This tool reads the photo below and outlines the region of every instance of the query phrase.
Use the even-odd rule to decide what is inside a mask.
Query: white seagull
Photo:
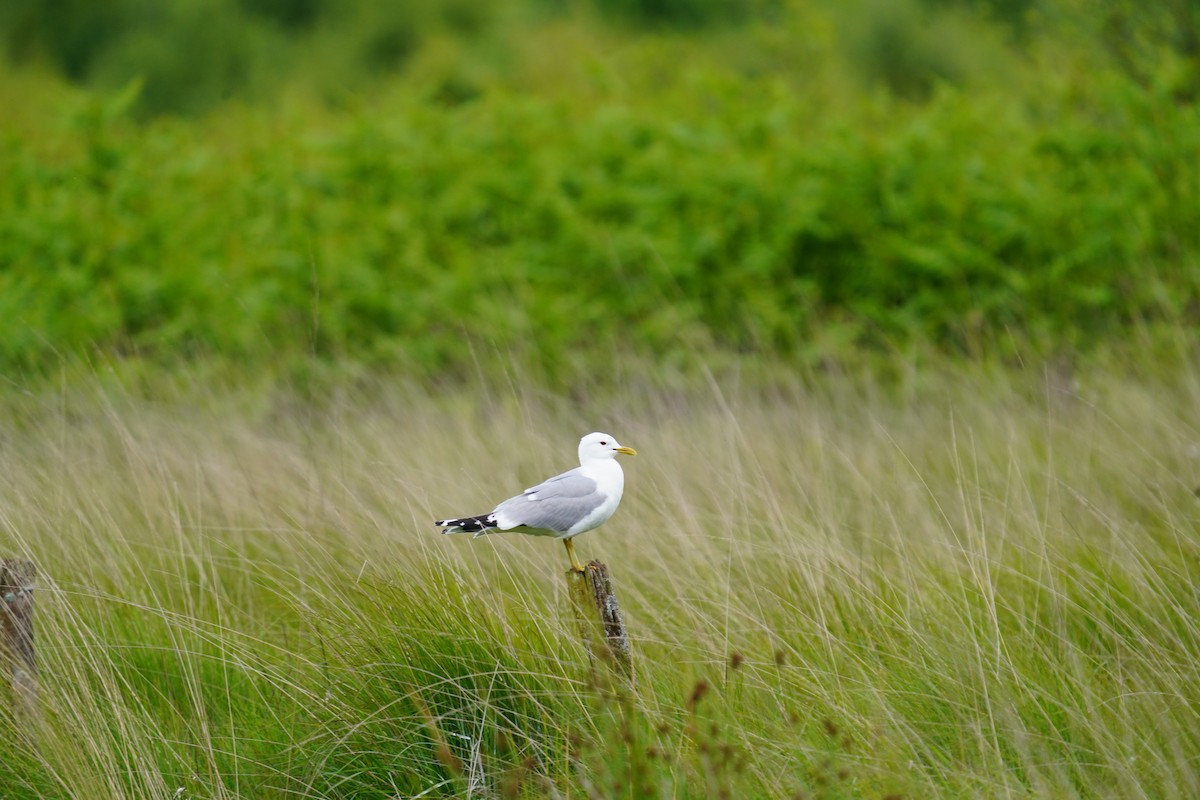
[[[600,526],[612,516],[620,503],[624,486],[623,470],[615,458],[617,454],[637,455],[633,448],[621,446],[610,434],[594,432],[581,438],[578,450],[580,466],[551,478],[501,503],[490,514],[435,521],[444,534],[471,533],[476,537],[499,531],[515,531],[532,535],[551,536],[564,541],[573,571],[584,572],[586,568],[578,561],[571,538]]]

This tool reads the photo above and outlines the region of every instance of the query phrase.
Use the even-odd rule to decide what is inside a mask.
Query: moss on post
[[[14,559],[0,559],[0,669],[7,678],[10,685],[14,715],[26,719],[35,718],[37,713],[37,685],[33,619],[33,592],[36,580],[36,571],[31,561]]]
[[[568,571],[567,578],[573,612],[578,622],[585,646],[591,659],[606,662],[632,682],[634,677],[631,647],[621,611],[613,589],[607,566],[601,562],[594,560],[588,562],[584,572]]]

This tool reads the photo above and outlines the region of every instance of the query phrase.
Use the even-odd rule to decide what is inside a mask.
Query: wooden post
[[[14,711],[18,717],[33,718],[37,712],[37,687],[33,619],[33,594],[36,578],[36,570],[30,560],[0,559],[0,670],[9,680]]]
[[[568,583],[573,610],[579,624],[584,643],[591,658],[607,662],[632,682],[634,673],[631,646],[607,567],[604,563],[594,560],[588,562],[583,573],[567,572]]]

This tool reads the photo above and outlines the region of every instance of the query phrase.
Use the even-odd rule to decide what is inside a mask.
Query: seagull
[[[571,538],[600,526],[612,516],[620,502],[624,486],[624,472],[616,459],[616,454],[637,455],[633,448],[622,446],[609,433],[593,432],[580,439],[578,450],[580,466],[549,479],[501,503],[489,514],[436,521],[443,534],[472,533],[474,538],[499,531],[512,531],[541,536],[551,536],[564,541],[573,572],[582,573],[586,568],[578,561]]]

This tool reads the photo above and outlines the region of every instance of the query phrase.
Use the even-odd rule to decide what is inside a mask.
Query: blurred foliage
[[[72,79],[111,89],[139,76],[145,84],[138,109],[146,114],[205,112],[232,96],[260,100],[314,61],[335,80],[349,83],[395,69],[427,39],[445,30],[472,37],[484,33],[497,6],[461,0],[408,0],[399,4],[369,0],[170,0],[152,3],[145,0],[52,0],[0,0],[0,20],[9,57],[18,63],[43,61]]]
[[[138,355],[163,362],[215,356],[262,366],[332,362],[393,367],[427,378],[478,369],[481,354],[498,353],[552,380],[601,372],[632,352],[682,367],[701,355],[755,353],[810,364],[927,343],[958,354],[1087,348],[1125,337],[1130,325],[1195,323],[1200,285],[1200,130],[1190,38],[1163,20],[1187,18],[1186,4],[1138,17],[1120,0],[1103,0],[1107,16],[1080,2],[929,2],[748,5],[702,33],[699,18],[642,33],[602,21],[624,3],[579,6],[242,0],[214,4],[111,2],[62,7],[2,0],[11,54],[111,88],[45,96],[45,82],[28,69],[4,77],[7,107],[28,109],[0,126],[0,366],[46,372],[66,354]],[[674,6],[631,3],[623,26]],[[165,109],[196,117],[154,116]]]
[[[645,26],[690,29],[702,28],[723,24],[744,22],[750,19],[777,13],[781,4],[778,0],[593,0],[592,7],[597,12],[611,18],[615,18]]]
[[[1082,36],[1099,42],[1109,60],[1142,88],[1151,91],[1166,87],[1182,100],[1195,100],[1200,92],[1200,3],[1195,0],[1161,0],[1149,3],[1135,3],[1130,0],[1109,0],[1096,4],[1072,1],[1059,13],[1079,29]]]
[[[969,48],[964,46],[971,31],[954,30],[954,15],[950,13],[929,14],[916,0],[867,0],[843,21],[844,35],[851,60],[869,81],[884,85],[895,95],[914,100],[927,100],[939,84],[961,84],[970,59]]]

